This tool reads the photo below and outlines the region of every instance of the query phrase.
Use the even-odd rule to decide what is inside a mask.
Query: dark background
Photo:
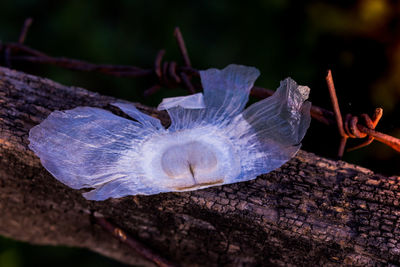
[[[199,70],[213,67],[222,68],[231,63],[243,64],[257,67],[263,73],[255,85],[275,89],[284,77],[291,76],[300,84],[307,85],[311,88],[311,101],[316,105],[331,109],[329,97],[324,78],[328,68],[332,69],[342,111],[357,114],[364,112],[371,114],[376,107],[384,108],[384,117],[376,129],[400,138],[400,5],[397,1],[379,0],[306,1],[286,0],[256,1],[251,2],[222,0],[210,1],[52,1],[15,0],[0,2],[0,39],[4,42],[16,41],[25,18],[32,17],[34,21],[26,40],[27,45],[54,56],[61,56],[85,60],[95,63],[124,64],[150,68],[159,49],[166,48],[166,60],[181,60],[173,34],[174,26],[180,27],[186,42],[193,66]],[[26,63],[15,63],[14,68],[52,79],[64,84],[83,87],[93,91],[151,105],[157,105],[163,97],[184,94],[184,89],[164,90],[149,98],[143,98],[142,93],[149,85],[146,80],[111,77],[99,74],[72,71],[51,66]],[[120,266],[114,262],[84,250],[33,246],[0,238],[0,266],[12,267],[29,266]],[[400,175],[400,158],[399,153],[377,142],[368,147],[345,154],[344,160],[387,175]],[[303,143],[303,149],[328,157],[335,157],[339,138],[335,128],[325,126],[313,121]]]

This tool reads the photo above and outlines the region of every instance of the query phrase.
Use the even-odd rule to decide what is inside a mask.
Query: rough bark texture
[[[235,266],[280,265],[334,266],[348,264],[357,266],[399,264],[400,258],[400,236],[399,177],[384,177],[366,169],[339,161],[332,161],[303,151],[281,168],[252,181],[185,193],[168,193],[151,196],[134,196],[100,202],[86,201],[77,190],[71,189],[57,181],[42,167],[38,158],[27,147],[29,129],[43,120],[51,111],[67,109],[82,105],[110,108],[108,104],[116,99],[89,92],[80,88],[63,86],[52,81],[3,68],[0,70],[0,235],[37,244],[65,245],[88,248],[126,263],[142,265],[150,264],[131,252],[98,227],[90,222],[88,210],[96,210],[167,258],[183,265],[230,265]],[[154,110],[140,106],[145,111],[155,114]]]

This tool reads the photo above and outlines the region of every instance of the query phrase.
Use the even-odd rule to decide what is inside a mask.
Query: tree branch
[[[43,120],[51,111],[69,109],[79,106],[91,106],[112,109],[108,104],[116,99],[90,92],[80,88],[63,86],[52,81],[0,67],[0,211],[0,235],[37,244],[63,245],[87,248],[126,263],[142,265],[152,265],[90,222],[90,211],[99,212],[119,227],[169,260],[184,265],[286,265],[363,265],[398,264],[400,260],[400,236],[399,177],[384,177],[366,169],[339,161],[332,161],[303,151],[281,168],[252,181],[182,193],[167,193],[151,196],[133,196],[101,202],[86,201],[78,191],[71,189],[57,181],[42,167],[38,158],[27,147],[29,129]],[[138,107],[148,113],[159,116],[164,123],[168,120],[166,113],[158,113],[153,109],[139,105]]]

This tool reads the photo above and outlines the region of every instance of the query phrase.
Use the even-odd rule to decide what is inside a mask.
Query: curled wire
[[[345,134],[350,138],[368,138],[360,144],[347,149],[347,151],[352,151],[366,146],[370,144],[375,139],[374,136],[366,134],[363,129],[358,127],[359,121],[359,117],[350,114],[346,114],[345,118],[344,125]],[[359,116],[363,120],[361,125],[365,128],[365,127],[371,130],[374,130],[381,118],[383,114],[383,108],[376,108],[374,114],[373,112],[372,118],[368,115],[364,113]]]
[[[149,96],[155,93],[163,87],[171,88],[175,88],[178,86],[184,86],[192,95],[198,91],[191,81],[192,77],[198,75],[198,72],[191,67],[191,63],[188,54],[180,29],[176,26],[174,33],[177,43],[185,64],[181,68],[175,61],[167,62],[168,61],[163,62],[163,58],[165,54],[165,50],[163,49],[159,51],[155,59],[154,64],[154,72],[157,77],[157,84],[151,87],[144,92],[144,96]]]
[[[347,114],[343,123],[343,121],[337,98],[336,91],[333,80],[331,71],[329,69],[326,80],[331,99],[332,104],[334,111],[334,115],[336,123],[341,139],[338,151],[338,156],[339,158],[343,156],[345,146],[348,138],[363,138],[367,137],[367,140],[356,146],[349,149],[348,152],[368,145],[375,139],[389,146],[400,153],[400,139],[394,137],[374,130],[383,114],[383,108],[377,108],[371,118],[366,114],[360,114],[365,124],[359,123],[359,118],[350,114]]]

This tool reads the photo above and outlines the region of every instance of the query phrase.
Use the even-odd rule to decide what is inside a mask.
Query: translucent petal
[[[83,194],[86,199],[91,200],[101,201],[110,198],[118,198],[130,195],[145,195],[156,194],[162,192],[158,185],[150,182],[143,177],[130,177],[126,176],[116,180],[105,183],[93,190]]]
[[[185,129],[189,129],[197,127],[208,123],[205,120],[206,114],[210,111],[207,109],[186,109],[179,106],[178,107],[174,107],[167,109],[169,115],[171,120],[171,126],[167,129],[171,132],[178,131]]]
[[[143,113],[136,108],[133,104],[125,103],[112,103],[111,105],[115,106],[122,110],[125,114],[129,115],[132,118],[138,121],[142,124],[157,129],[163,129],[163,127],[161,124],[159,119],[153,117]]]
[[[200,127],[208,124],[221,126],[222,127],[229,123],[233,117],[240,113],[244,108],[248,100],[249,92],[260,73],[256,68],[232,64],[222,70],[214,69],[209,69],[204,71],[200,71],[201,80],[204,90],[204,99],[205,109],[190,109],[183,106],[170,105],[166,107],[168,113],[171,119],[170,131],[176,131],[196,127]]]
[[[297,152],[300,147],[300,143],[304,135],[310,124],[310,111],[311,103],[305,100],[308,98],[309,88],[305,86],[298,86],[296,82],[289,78],[281,82],[280,86],[273,96],[269,97],[250,106],[239,116],[235,119],[227,133],[231,135],[235,142],[241,155],[242,163],[242,175],[234,180],[251,179],[260,174],[266,173],[279,167],[291,158]]]
[[[29,136],[30,143],[29,147],[39,156],[44,167],[59,180],[72,188],[97,187],[105,183],[123,178],[128,176],[134,180],[142,174],[138,149],[145,139],[154,133],[154,128],[145,127],[137,122],[128,120],[101,109],[88,107],[79,107],[74,109],[65,111],[55,111],[39,125],[31,129]]]
[[[157,108],[159,110],[164,110],[179,106],[186,109],[201,109],[205,108],[204,99],[203,100],[203,95],[202,93],[199,93],[195,94],[186,96],[178,97],[164,98]]]
[[[204,91],[204,98],[208,111],[206,120],[211,123],[220,123],[223,121],[228,121],[241,112],[244,108],[248,100],[249,92],[260,73],[256,68],[232,64],[221,70],[215,69],[209,69],[204,71],[200,71],[201,80]]]
[[[274,140],[282,144],[287,144],[291,145],[295,144],[299,144],[309,126],[311,119],[309,109],[310,111],[311,103],[304,103],[308,97],[310,89],[305,86],[299,86],[295,81],[290,78],[288,78],[281,82],[280,86],[274,94],[274,95],[256,103],[247,108],[243,113],[243,117],[252,127],[257,133],[258,137],[262,140],[266,138]]]

